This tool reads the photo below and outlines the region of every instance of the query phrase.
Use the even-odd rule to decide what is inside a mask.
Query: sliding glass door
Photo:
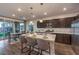
[[[4,38],[7,39],[9,37],[10,33],[13,33],[13,25],[11,21],[4,21],[3,25],[5,26],[3,26],[4,32]]]
[[[11,33],[12,35],[13,33],[16,34],[14,33],[24,32],[26,28],[25,23],[23,22],[16,22],[4,19],[0,19],[0,40],[10,39],[9,38]]]
[[[4,23],[1,19],[0,21],[0,40],[3,40],[4,38],[4,29],[3,31],[4,26],[3,23]]]
[[[13,32],[13,25],[11,21],[6,21],[2,19],[0,21],[0,40],[8,39],[9,34]]]

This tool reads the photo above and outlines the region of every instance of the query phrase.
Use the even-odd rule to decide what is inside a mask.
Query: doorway
[[[29,26],[29,32],[33,32],[34,31],[33,26],[33,24],[29,24],[28,28]]]

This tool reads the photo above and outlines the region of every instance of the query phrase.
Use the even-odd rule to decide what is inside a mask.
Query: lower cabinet
[[[55,42],[57,42],[67,44],[71,44],[71,35],[65,34],[56,34],[56,38]]]

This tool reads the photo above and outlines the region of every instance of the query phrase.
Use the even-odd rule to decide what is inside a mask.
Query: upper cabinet
[[[75,17],[68,17],[70,18],[66,18],[60,19],[60,27],[63,28],[70,28],[72,23],[72,21],[76,20]]]
[[[47,20],[42,21],[44,22],[37,21],[37,28],[70,28],[71,26],[72,21],[76,20],[75,19],[75,17],[70,17],[68,18],[57,19]]]
[[[48,23],[46,21],[40,22],[41,21],[37,21],[37,28],[46,28],[47,27],[46,23]]]
[[[43,22],[37,21],[37,27],[40,28],[54,28],[55,26],[55,28],[59,27],[60,24],[59,19],[55,19],[51,20],[44,20]]]

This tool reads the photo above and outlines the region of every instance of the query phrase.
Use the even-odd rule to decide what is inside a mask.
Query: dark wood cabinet
[[[64,20],[65,28],[70,28],[73,21],[75,20],[74,17],[68,17],[70,18],[65,18]]]
[[[60,19],[60,24],[59,28],[64,28],[65,27],[65,23],[64,19]]]
[[[67,44],[71,44],[71,35],[65,34],[56,34],[56,38],[55,42],[57,42]]]
[[[45,20],[41,23],[42,22],[37,21],[37,28],[70,28],[71,26],[72,21],[76,20],[75,19],[75,17],[67,17],[69,18],[56,19],[49,20]]]
[[[71,28],[71,25],[72,23],[75,19],[75,17],[68,17],[70,18],[66,18],[60,19],[60,28]]]
[[[40,21],[37,21],[37,28],[56,28],[60,27],[60,23],[59,19],[55,19],[51,20],[45,20],[41,23]]]
[[[37,21],[37,28],[46,28],[47,27],[46,22],[47,21],[43,21],[42,23],[39,21]]]

